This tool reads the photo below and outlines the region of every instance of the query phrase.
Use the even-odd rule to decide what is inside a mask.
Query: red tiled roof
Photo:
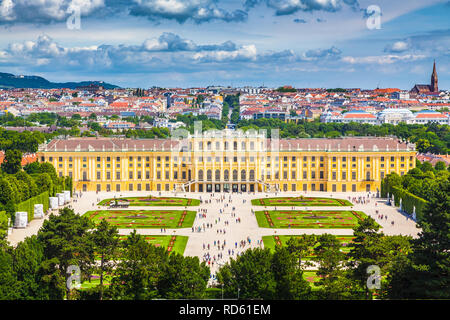
[[[130,105],[129,104],[128,102],[114,102],[109,105],[109,106],[115,108],[126,108]]]
[[[336,151],[364,151],[368,152],[377,151],[381,152],[386,151],[404,151],[408,150],[413,151],[407,144],[396,139],[380,137],[354,137],[350,138],[322,139],[321,138],[307,139],[282,139],[276,142],[267,138],[267,147],[269,151],[272,144],[279,143],[279,150],[302,150],[321,151],[325,150],[329,152]],[[100,138],[75,138],[66,140],[56,139],[51,141],[47,146],[46,152],[57,152],[72,151],[84,152],[89,151],[106,152],[126,150],[131,151],[147,151],[152,150],[163,151],[161,150],[170,151],[171,146],[175,147],[179,145],[178,141],[167,139],[140,139],[136,140],[132,139]]]
[[[416,115],[416,118],[446,118],[448,117],[442,114],[436,113],[420,113]]]
[[[21,165],[24,166],[30,163],[37,161],[37,159],[38,159],[36,154],[26,154],[28,155],[23,155]],[[5,156],[4,152],[2,150],[0,153],[0,164],[3,163]]]
[[[345,115],[344,113],[344,118],[351,118],[364,119],[368,118],[373,119],[377,118],[374,115],[370,114],[354,114],[346,113]]]

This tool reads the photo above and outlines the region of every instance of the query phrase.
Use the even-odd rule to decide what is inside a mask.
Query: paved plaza
[[[98,202],[104,199],[115,197],[146,196],[157,196],[183,197],[200,199],[204,202],[200,206],[182,207],[144,207],[134,206],[127,209],[132,210],[161,210],[168,209],[179,210],[184,209],[198,211],[193,228],[173,229],[167,229],[165,233],[158,229],[137,229],[138,233],[144,235],[180,235],[189,237],[184,254],[186,256],[198,256],[202,261],[209,253],[211,271],[214,275],[220,266],[249,248],[263,247],[262,236],[273,235],[323,234],[327,233],[337,235],[353,235],[353,229],[287,229],[259,228],[255,216],[252,211],[265,210],[263,209],[274,210],[276,207],[252,206],[251,199],[270,197],[300,196],[329,197],[349,200],[355,198],[363,197],[370,201],[363,204],[354,203],[353,210],[362,211],[376,220],[382,227],[382,231],[387,235],[409,235],[416,238],[419,232],[414,221],[408,218],[397,209],[386,204],[386,199],[367,198],[367,193],[329,193],[323,192],[293,193],[244,193],[240,194],[220,193],[210,194],[206,193],[130,192],[115,193],[109,192],[85,192],[79,197],[75,196],[68,205],[81,215],[90,210],[107,209],[107,207],[97,206]],[[26,237],[37,233],[47,216],[43,219],[33,220],[26,229],[14,229],[8,237],[10,244],[15,245]],[[289,210],[347,210],[351,207],[279,207],[276,209]],[[127,235],[134,229],[119,229],[120,235]],[[379,219],[376,210],[388,218]],[[200,217],[200,213],[206,213],[206,218]],[[218,258],[220,253],[223,258]],[[240,244],[245,242],[245,246]]]

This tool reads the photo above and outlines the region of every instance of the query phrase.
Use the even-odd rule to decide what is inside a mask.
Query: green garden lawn
[[[152,235],[148,236],[143,236],[146,242],[157,247],[162,247],[166,248],[170,252],[174,252],[183,255],[188,240],[188,236],[177,236]],[[120,241],[125,241],[127,238],[127,236],[120,236]]]
[[[279,210],[273,211],[266,210],[264,211],[256,211],[255,214],[259,227],[266,228],[306,228],[310,229],[319,228],[327,229],[348,228],[352,228],[357,225],[359,220],[363,220],[367,217],[363,212],[359,211],[310,211],[285,210],[283,211]]]
[[[252,199],[252,205],[259,206],[306,206],[304,207],[313,206],[353,206],[353,204],[347,200],[330,198],[305,197],[299,196],[301,197],[284,197],[270,198]]]
[[[115,200],[122,201],[127,201],[130,206],[196,206],[200,205],[200,200],[196,199],[187,198],[165,197],[155,197],[150,196],[146,197],[130,197],[105,199],[97,204],[103,206],[108,206],[114,204]]]
[[[90,280],[91,281],[87,280],[81,283],[80,291],[81,290],[85,290],[93,288],[99,285],[100,285],[100,277],[101,276],[93,274],[95,275],[91,275]],[[104,279],[103,282],[104,286],[109,286],[112,280],[112,277],[109,275],[104,275]]]
[[[295,237],[300,237],[300,235],[291,236],[289,235],[281,235],[279,236],[263,236],[262,238],[264,245],[265,248],[268,248],[272,250],[275,250],[275,246],[286,246],[287,243],[290,238]],[[350,249],[349,244],[353,242],[354,236],[342,235],[337,235],[336,237],[341,243],[342,247],[341,251],[346,254],[350,252]],[[313,256],[309,257],[307,258],[312,258]]]
[[[129,228],[137,229],[146,228],[191,228],[196,216],[196,211],[176,210],[97,210],[95,211],[90,211],[85,213],[86,216],[97,224],[103,219],[105,219],[112,225],[120,229]]]
[[[317,286],[313,284],[317,282],[321,279],[320,278],[316,273],[318,271],[304,271],[303,274],[303,278],[310,283],[312,291],[313,290],[317,290],[322,287],[321,286]]]

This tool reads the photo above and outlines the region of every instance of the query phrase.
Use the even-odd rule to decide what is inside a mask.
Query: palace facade
[[[148,139],[84,138],[57,139],[40,146],[38,153],[39,162],[51,162],[59,175],[73,177],[75,191],[162,191],[217,192],[311,191],[344,192],[379,191],[381,180],[388,174],[394,172],[402,175],[415,166],[415,146],[392,138],[358,137],[330,139],[269,139],[262,133],[225,130],[189,135],[183,139]]]

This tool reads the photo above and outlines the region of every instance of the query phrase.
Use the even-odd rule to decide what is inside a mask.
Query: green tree
[[[0,242],[1,242],[6,238],[7,234],[8,226],[9,228],[8,221],[9,215],[5,212],[7,211],[0,211]]]
[[[421,170],[424,172],[429,172],[427,171],[434,172],[434,169],[431,163],[426,161],[421,165]]]
[[[156,247],[147,243],[142,236],[138,235],[135,231],[122,243],[123,249],[121,259],[114,271],[113,277],[109,292],[109,298],[120,300],[145,300],[154,299],[158,297],[157,283],[162,271],[167,263],[168,256],[166,250],[161,247]]]
[[[74,125],[76,126],[74,126],[69,130],[69,134],[70,136],[74,136],[75,137],[80,136],[81,131],[80,130],[78,127],[79,126]]]
[[[315,235],[310,235],[304,234],[296,237],[291,237],[287,242],[287,248],[292,255],[296,257],[298,264],[299,268],[302,268],[302,263],[307,265],[304,266],[311,266],[311,263],[307,263],[309,261],[304,259],[313,256],[313,250],[315,243],[316,245],[317,240]]]
[[[276,249],[272,259],[272,270],[276,283],[276,299],[297,300],[305,300],[311,298],[311,288],[308,282],[303,277],[303,270],[298,265],[296,256],[292,254],[288,248],[284,247],[276,247]]]
[[[45,221],[38,235],[38,240],[41,241],[44,247],[44,255],[49,264],[54,265],[61,279],[67,280],[70,276],[67,272],[69,265],[77,265],[85,276],[89,273],[89,268],[92,264],[94,260],[94,255],[93,246],[89,234],[89,230],[93,227],[92,223],[87,217],[78,215],[71,209],[65,208],[59,211],[59,215],[50,215],[49,219]],[[70,290],[67,288],[67,296],[70,297]],[[64,283],[59,285],[66,285]]]
[[[422,219],[419,223],[419,227],[422,229],[418,239],[413,240],[413,252],[407,257],[397,261],[396,266],[390,279],[390,286],[388,293],[388,298],[431,299],[448,299],[450,296],[450,279],[449,275],[450,265],[450,235],[449,231],[450,221],[450,183],[447,179],[438,182],[425,208]]]
[[[0,243],[0,300],[14,300],[18,299],[19,295],[17,288],[17,284],[16,275],[13,268],[13,257],[12,253],[13,249],[4,243]]]
[[[104,286],[104,274],[112,272],[115,265],[115,261],[118,257],[119,253],[118,251],[119,247],[119,238],[118,231],[116,227],[110,225],[106,220],[102,220],[97,226],[92,233],[92,242],[94,246],[94,250],[100,259],[100,264],[95,263],[96,267],[95,266],[96,273],[100,275],[100,283],[99,287],[100,300],[104,299],[103,298]]]
[[[353,228],[355,239],[353,240],[349,254],[349,261],[348,265],[350,269],[350,276],[354,281],[355,285],[360,291],[365,292],[365,298],[368,299],[371,297],[369,289],[366,284],[368,276],[367,272],[367,268],[372,265],[377,265],[380,263],[380,259],[384,254],[384,248],[382,244],[382,240],[384,236],[383,233],[379,232],[380,226],[371,218],[369,217],[359,222],[357,226]]]
[[[9,202],[15,202],[17,194],[14,194],[14,192],[13,188],[8,180],[4,178],[0,178],[0,203],[4,205],[5,205]]]
[[[31,174],[39,173],[40,171],[40,166],[39,162],[36,161],[36,162],[29,163],[24,166],[24,169],[26,173]]]
[[[54,184],[52,179],[49,173],[42,173],[40,174],[35,174],[31,177],[33,177],[37,187],[40,192],[44,192],[48,191],[51,195],[52,193]]]
[[[349,290],[349,282],[344,276],[345,272],[343,263],[345,259],[345,255],[341,250],[341,244],[335,235],[324,234],[317,237],[318,245],[314,247],[314,251],[315,255],[314,259],[318,264],[318,268],[316,275],[320,277],[320,280],[314,284],[322,288],[320,288],[319,296],[324,299],[344,299],[350,297]]]
[[[13,266],[17,279],[17,283],[16,287],[20,296],[20,299],[29,300],[46,300],[56,298],[60,298],[64,292],[64,288],[59,287],[59,294],[52,293],[55,289],[48,285],[47,280],[50,275],[46,274],[43,266],[44,258],[44,249],[42,243],[39,242],[36,235],[27,238],[18,244],[13,253],[14,262]]]
[[[382,180],[381,187],[381,193],[382,197],[386,197],[389,192],[389,196],[391,196],[392,192],[392,188],[396,186],[401,186],[402,184],[402,178],[396,173],[394,172],[389,174]]]
[[[198,257],[184,257],[181,255],[172,253],[169,257],[168,261],[163,269],[159,278],[157,287],[160,297],[167,299],[201,299],[205,297],[205,292],[209,278],[210,270],[208,266],[203,261],[201,264]]]
[[[22,160],[22,152],[19,150],[7,150],[5,153],[5,158],[2,164],[1,165],[1,169],[5,172],[9,174],[14,174],[20,171],[22,168],[21,164]]]
[[[276,282],[272,271],[272,255],[270,249],[257,249],[248,249],[235,259],[231,259],[229,263],[221,267],[217,274],[217,278],[220,285],[223,285],[224,294],[229,298],[237,298],[239,289],[239,297],[243,299],[276,299]]]
[[[35,196],[39,194],[38,189],[36,184],[32,177],[25,172],[26,171],[18,171],[15,176],[17,180],[22,181],[25,185],[27,192],[28,196],[27,199]]]
[[[447,166],[446,166],[445,162],[441,161],[438,161],[435,165],[435,170],[440,171],[446,170]]]

